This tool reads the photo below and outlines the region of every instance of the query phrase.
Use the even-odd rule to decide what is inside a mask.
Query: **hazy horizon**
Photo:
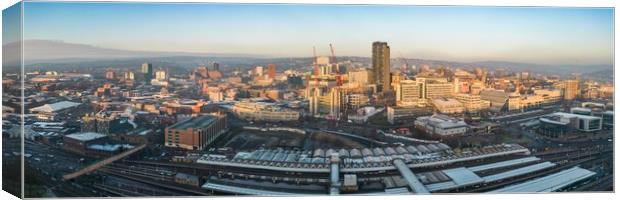
[[[319,55],[328,55],[328,44],[333,43],[337,56],[350,56],[369,57],[371,53],[371,43],[375,41],[386,41],[391,47],[391,58],[399,57],[464,62],[498,61],[543,64],[547,65],[568,64],[584,65],[595,64],[613,64],[613,9],[601,8],[519,7],[431,6],[389,5],[313,5],[291,4],[231,4],[209,3],[200,4],[126,3],[25,2],[24,25],[24,40],[43,40],[60,41],[64,43],[86,45],[96,48],[146,52],[168,52],[198,54],[238,54],[274,57],[311,57],[313,45]],[[63,57],[85,57],[78,53]]]

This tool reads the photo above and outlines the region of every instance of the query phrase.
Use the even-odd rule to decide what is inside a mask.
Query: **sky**
[[[17,3],[7,8],[2,11],[2,31],[3,29],[2,38],[2,45],[9,43],[19,41],[21,38],[20,30],[21,20],[20,18],[21,14],[21,4]]]
[[[24,39],[40,39],[92,45],[99,47],[134,50],[214,53],[252,54],[279,57],[312,57],[312,47],[316,46],[318,55],[329,55],[328,45],[332,42],[337,56],[371,56],[371,42],[384,41],[390,45],[392,57],[432,59],[469,62],[495,60],[544,64],[613,64],[613,8],[514,7],[422,6],[365,5],[315,5],[281,4],[181,4],[125,3],[27,2],[24,6]]]

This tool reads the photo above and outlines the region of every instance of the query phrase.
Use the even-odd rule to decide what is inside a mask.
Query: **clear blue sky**
[[[103,47],[136,50],[258,54],[274,56],[312,56],[312,46],[316,46],[319,54],[328,54],[328,44],[333,43],[337,55],[370,56],[372,41],[386,41],[391,47],[393,57],[400,57],[469,61],[497,60],[549,64],[613,64],[613,9],[593,8],[442,7],[377,5],[369,6],[301,5],[213,4],[153,4],[131,3],[61,3],[27,2],[25,6],[25,39],[61,40],[65,42],[87,44]]]

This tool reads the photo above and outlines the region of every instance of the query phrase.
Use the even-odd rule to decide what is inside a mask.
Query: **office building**
[[[390,90],[390,48],[386,42],[374,42],[372,45],[372,61],[373,79],[372,83],[378,85],[378,88],[380,88],[384,91]]]
[[[541,97],[543,102],[541,103],[544,105],[552,105],[560,103],[562,99],[562,95],[561,90],[549,89],[537,89],[533,91],[534,95],[540,96]]]
[[[348,83],[353,85],[357,87],[366,87],[366,85],[370,84],[373,75],[371,71],[365,68],[363,69],[352,70],[348,72]]]
[[[269,64],[268,67],[268,74],[267,72],[268,78],[272,79],[275,78],[276,74],[276,65],[274,64]]]
[[[416,77],[416,80],[400,80],[398,83],[394,84],[396,105],[401,106],[426,106],[431,100],[441,98],[447,98],[452,96],[452,84],[448,82],[446,78],[428,77]]]
[[[338,119],[342,113],[341,114],[341,109],[345,108],[345,93],[343,89],[339,87],[335,87],[328,90],[316,89],[312,91],[309,98],[310,110],[311,115],[317,117],[321,117],[325,116],[334,119]]]
[[[591,132],[601,130],[603,121],[601,117],[594,116],[590,116],[568,113],[560,112],[556,112],[544,117],[540,118],[541,122],[550,120],[559,123],[567,125],[574,129],[585,132]]]
[[[490,110],[494,112],[499,112],[508,110],[508,101],[509,97],[508,93],[507,93],[502,90],[487,89],[480,92],[480,96],[482,100],[485,100],[490,102]]]
[[[564,83],[564,99],[567,100],[574,100],[579,94],[579,81],[577,80],[565,80]]]
[[[105,78],[108,80],[113,80],[115,77],[115,71],[112,69],[107,69],[105,74]]]
[[[466,94],[455,94],[454,97],[456,100],[462,103],[465,110],[465,111],[470,112],[476,112],[482,110],[489,109],[490,105],[490,101],[484,100],[481,99],[480,95]]]
[[[401,80],[395,85],[396,99],[396,106],[421,106],[425,104],[425,100],[423,97],[422,91],[424,91],[423,84],[418,82],[414,80]]]
[[[151,84],[150,83],[153,78],[153,67],[151,63],[143,63],[141,69],[141,73],[144,75],[145,81],[147,84]]]
[[[525,111],[542,108],[544,104],[543,105],[544,100],[542,96],[536,95],[520,95],[517,93],[511,93],[510,95],[509,93],[508,106],[508,110],[511,111]]]
[[[262,77],[263,75],[263,67],[261,66],[256,66],[253,72],[253,75],[257,77]]]
[[[475,95],[479,95],[481,91],[485,88],[484,82],[480,81],[473,81],[469,87],[469,90],[470,94]]]
[[[159,81],[164,81],[168,79],[167,74],[165,70],[159,70],[155,72],[155,79]]]
[[[347,102],[351,109],[356,109],[360,108],[360,107],[368,104],[369,102],[369,100],[368,95],[362,94],[347,94],[346,97]]]
[[[416,81],[421,84],[422,84],[421,88],[423,89],[421,94],[423,99],[429,99],[444,98],[452,96],[453,89],[453,85],[449,82],[448,82],[446,78],[436,77],[416,77]]]
[[[130,71],[126,71],[125,73],[124,71],[124,77],[125,81],[133,81],[135,79],[134,74],[134,73]]]

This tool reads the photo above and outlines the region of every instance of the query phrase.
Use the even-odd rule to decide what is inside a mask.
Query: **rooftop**
[[[434,115],[430,116],[420,117],[415,121],[426,121],[426,123],[443,128],[453,128],[458,127],[467,126],[467,123],[466,123],[461,119],[448,116],[444,115]]]
[[[59,102],[51,104],[46,104],[42,106],[36,107],[29,110],[32,112],[56,112],[62,110],[80,105],[80,103],[77,103],[69,101],[63,101]]]
[[[455,99],[449,98],[437,98],[439,99],[434,99],[432,100],[433,104],[440,106],[457,105],[461,105],[463,104]]]
[[[592,110],[593,109],[578,107],[575,107],[571,108],[571,111],[575,110],[578,111],[582,111],[591,112]]]
[[[212,115],[201,115],[203,116],[193,117],[191,118],[177,123],[167,128],[172,129],[178,129],[197,128],[202,128],[206,127],[210,125],[216,121],[217,117]]]
[[[94,145],[89,145],[88,148],[90,149],[102,151],[114,152],[119,150],[120,148],[129,149],[133,148],[134,147],[133,145],[125,144],[92,144]]]
[[[591,120],[596,119],[600,119],[600,117],[590,116],[576,114],[561,112],[556,112],[551,114],[551,115],[558,116],[565,118],[574,118],[589,119]]]
[[[81,133],[77,133],[71,134],[64,136],[66,137],[81,141],[88,141],[101,138],[106,137],[106,135],[98,133],[92,132],[85,132]]]
[[[568,122],[562,122],[558,120],[550,119],[542,117],[538,119],[542,122],[554,124],[561,125],[567,125],[570,123]]]
[[[531,193],[548,192],[552,192],[567,186],[573,183],[583,180],[592,176],[597,173],[578,167],[574,167],[569,169],[565,170],[546,176],[525,182],[518,184],[491,191],[489,193]]]

